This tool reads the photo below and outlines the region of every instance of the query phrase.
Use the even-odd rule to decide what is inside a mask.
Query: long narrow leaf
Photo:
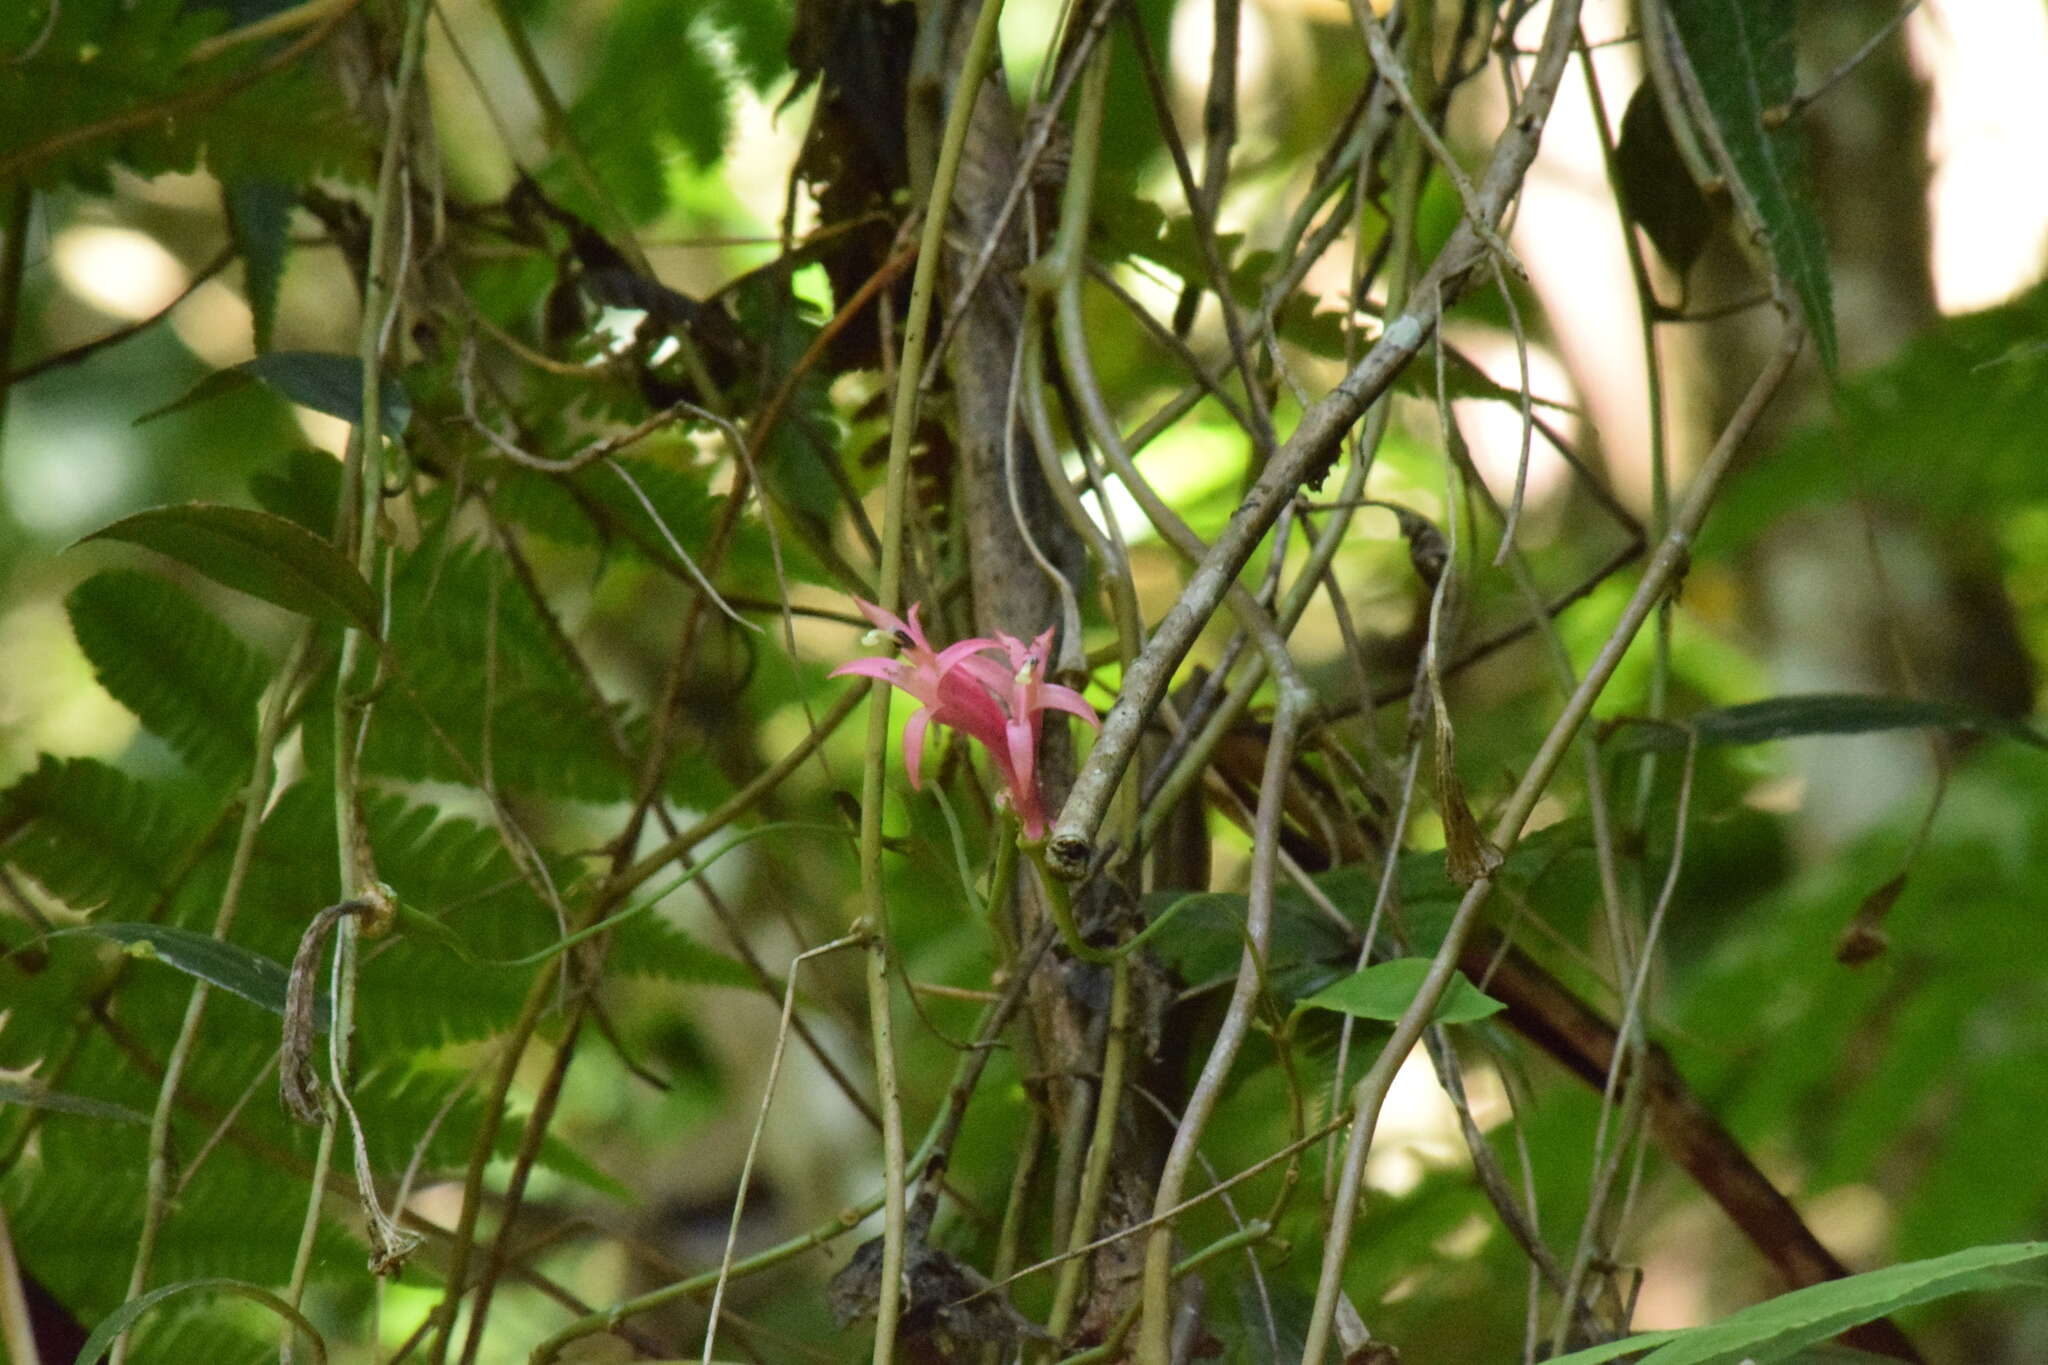
[[[361,574],[332,545],[285,518],[251,509],[201,503],[152,508],[117,521],[84,538],[121,540],[156,550],[231,588],[315,619],[356,627],[374,636],[379,633],[377,601]]]
[[[186,974],[282,1016],[289,973],[284,965],[246,948],[192,930],[170,925],[126,922],[94,923],[59,932],[51,937],[81,933],[106,938],[123,945],[131,955],[158,960]],[[328,1018],[325,1000],[315,1010],[316,1025],[324,1030]]]
[[[1668,0],[1668,13],[1685,60],[1689,63],[1713,138],[1723,148],[1737,203],[1760,235],[1773,270],[1796,293],[1824,367],[1832,374],[1838,362],[1827,248],[1809,192],[1799,131],[1782,114],[1795,94],[1794,28],[1798,7],[1783,0]]]
[[[0,1106],[13,1105],[147,1126],[150,1117],[131,1107],[93,1098],[49,1090],[42,1087],[0,1078]]]
[[[1967,1292],[2048,1284],[2048,1243],[2032,1242],[1977,1247],[1936,1258],[1899,1265],[1803,1288],[1746,1308],[1715,1324],[1687,1330],[1649,1333],[1559,1357],[1553,1365],[1594,1365],[1654,1347],[1640,1365],[1730,1365],[1748,1359],[1766,1365],[1860,1325],[1911,1306]]]
[[[2013,739],[2038,748],[2048,748],[2048,738],[2024,723],[1981,708],[1953,702],[1854,694],[1806,694],[1784,696],[1699,712],[1680,725],[1617,720],[1608,727],[1616,733],[1610,747],[1621,753],[1685,749],[1689,731],[1702,747],[1743,746],[1797,737],[1853,734],[1912,728],[1937,728],[1969,731]]]

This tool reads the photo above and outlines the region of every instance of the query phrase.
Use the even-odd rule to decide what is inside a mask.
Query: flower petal
[[[1044,819],[1038,795],[1035,763],[1037,743],[1036,725],[1032,721],[1012,720],[1006,726],[1006,745],[1009,760],[1005,776],[1010,792],[1012,805],[1026,838],[1036,839],[1043,834]]]
[[[828,677],[859,675],[881,680],[902,687],[902,676],[905,671],[904,665],[894,660],[881,657],[866,657],[846,662],[831,670]]]
[[[854,601],[861,612],[876,629],[893,637],[911,638],[911,627],[902,619],[875,604],[856,597]],[[913,606],[912,613],[914,619],[916,610]]]
[[[975,658],[985,651],[1000,648],[994,640],[981,637],[972,637],[955,643],[938,652],[935,658],[936,666],[943,672],[959,665],[962,661]]]
[[[902,624],[902,634],[908,638],[913,648],[923,656],[920,663],[928,659],[932,653],[932,648],[923,630],[920,618],[921,604],[913,603],[908,610],[908,621]]]
[[[1102,726],[1096,710],[1076,690],[1057,684],[1045,684],[1038,687],[1035,703],[1038,710],[1058,709],[1069,713],[1083,720],[1098,730]]]
[[[999,754],[1006,750],[1004,727],[1009,718],[998,698],[962,668],[957,667],[942,676],[938,684],[934,718],[940,723],[962,731]]]
[[[928,724],[933,714],[929,707],[921,707],[910,716],[905,725],[903,736],[904,761],[912,790],[921,790],[921,762],[922,750]]]

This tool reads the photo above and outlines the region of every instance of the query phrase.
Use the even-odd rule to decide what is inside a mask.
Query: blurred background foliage
[[[430,911],[461,947],[410,933],[366,951],[355,1096],[378,1173],[411,1173],[415,1212],[445,1229],[481,1127],[495,1040],[521,1011],[531,972],[493,965],[542,950],[603,866],[642,776],[632,761],[663,723],[678,726],[666,807],[682,824],[719,806],[808,734],[839,693],[823,674],[857,648],[848,592],[871,583],[884,390],[871,363],[827,363],[756,456],[774,516],[734,521],[719,585],[747,630],[698,599],[683,552],[723,524],[735,470],[711,427],[671,428],[562,479],[491,460],[464,417],[467,382],[525,449],[560,458],[695,389],[642,319],[679,309],[733,413],[757,413],[846,297],[805,194],[789,195],[817,85],[790,0],[448,0],[435,8],[423,69],[430,130],[414,231],[427,241],[432,305],[411,314],[395,371],[412,406],[387,566],[394,651],[363,759],[379,870],[406,906]],[[377,148],[364,76],[398,26],[345,24],[314,56],[252,78],[314,29],[267,0],[69,0],[4,6],[0,51],[8,376],[0,434],[0,1196],[17,1257],[65,1313],[87,1328],[124,1299],[144,1204],[147,1121],[190,979],[148,956],[73,930],[95,921],[207,930],[228,879],[258,700],[300,631],[298,619],[134,546],[79,538],[131,512],[188,500],[263,508],[325,536],[333,526],[347,424],[252,382],[150,419],[257,354],[352,353]],[[2048,21],[2035,1],[1930,4],[1812,112],[1814,193],[1835,244],[1844,371],[1775,411],[1696,548],[1665,675],[1646,636],[1598,709],[1679,716],[1783,692],[1917,692],[2024,719],[2048,648],[2048,288],[2040,284],[2045,213],[2032,141],[1975,168],[1985,140],[2037,136]],[[1920,733],[1701,750],[1652,1024],[1699,1094],[1854,1268],[2048,1230],[2048,785],[2041,753],[1997,738],[1949,741]],[[762,813],[807,826],[768,832],[620,928],[519,1219],[495,1244],[536,1273],[506,1280],[478,1358],[515,1361],[574,1314],[717,1264],[784,974],[799,949],[839,937],[858,910],[844,813],[860,773],[856,726],[793,770]],[[1408,1361],[1520,1359],[1527,1258],[1495,1221],[1418,1054],[1396,1086],[1345,1287]],[[1516,228],[1533,386],[1623,504],[1649,507],[1629,287],[1582,92],[1568,93]],[[257,1003],[218,993],[170,1134],[182,1176],[152,1281],[231,1276],[282,1283],[299,1237],[316,1139],[269,1092],[277,1024]],[[933,765],[952,807],[891,782],[891,930],[916,996],[898,1017],[912,1133],[937,1109],[993,964],[961,867],[981,868],[993,825],[963,754]],[[1366,69],[1342,5],[1258,0],[1247,5],[1239,160],[1223,208],[1224,246],[1250,298]],[[867,1196],[879,1179],[873,1130],[819,1056],[866,1093],[859,973],[848,955],[803,968],[799,1012],[818,1043],[791,1051],[742,1229],[741,1252],[789,1237]],[[1554,1247],[1570,1248],[1584,1212],[1600,1099],[1496,1023],[1474,1025],[1466,1072],[1476,1115]],[[1687,1325],[1773,1291],[1762,1264],[1681,1173],[1650,1153],[1629,1181],[1638,1327]],[[1198,273],[1184,206],[1129,44],[1119,48],[1095,252],[1156,313]],[[332,728],[311,719],[282,754],[283,786],[260,827],[233,941],[281,964],[313,912],[336,899]],[[1571,764],[1538,815],[1558,832],[1518,856],[1506,902],[1518,942],[1610,1015],[1581,772]],[[344,1360],[389,1359],[439,1302],[445,1233],[378,1292],[370,1342],[359,1219],[333,1197],[313,1246],[307,1310]],[[1295,1359],[1322,1215],[1299,1197],[1244,1273],[1212,1274],[1211,1324],[1227,1359]],[[1529,640],[1463,672],[1452,687],[1461,757],[1476,807],[1510,788],[1559,697]],[[954,1154],[937,1239],[985,1265],[1031,1108],[1015,1056],[999,1050]],[[737,1284],[722,1350],[758,1360],[854,1360],[823,1285],[855,1237]],[[1387,515],[1362,515],[1334,567],[1382,697],[1408,683],[1428,603]],[[1629,538],[1539,437],[1521,535],[1532,572],[1554,596],[1603,566]],[[1236,507],[1245,468],[1239,429],[1212,400],[1197,404],[1144,457],[1167,500],[1206,538]],[[1752,337],[1742,316],[1663,331],[1672,442],[1681,477],[1725,409]],[[1520,441],[1507,310],[1481,290],[1451,318],[1448,334],[1500,394],[1459,400],[1475,459],[1499,495]],[[2032,1362],[2048,1355],[2048,1299],[1967,1299],[1904,1318],[1931,1360]],[[1270,1040],[1255,1036],[1202,1153],[1219,1174],[1251,1165],[1292,1137],[1289,1100]],[[1171,357],[1105,289],[1088,296],[1090,338],[1103,387],[1133,421],[1178,391]],[[228,1301],[176,1301],[145,1323],[138,1359],[230,1361],[274,1354],[274,1326]],[[1343,372],[1344,271],[1314,270],[1279,327],[1291,379],[1310,395]],[[1444,455],[1432,402],[1401,398],[1370,491],[1441,519]],[[1210,7],[1196,0],[1136,4],[1191,138],[1199,125]],[[1603,759],[1637,842],[1625,870],[1653,892],[1672,854],[1677,764],[1638,795],[1641,759]],[[1187,914],[1158,949],[1192,987],[1230,974],[1238,951],[1229,906]],[[1342,936],[1294,902],[1274,988],[1287,997],[1324,985]],[[1003,34],[1012,91],[1035,89],[1058,11],[1052,0],[1010,0]],[[1359,690],[1326,599],[1295,635],[1307,676],[1331,699]],[[1122,526],[1148,618],[1174,600],[1179,564],[1130,506]],[[1802,28],[1810,85],[1893,8],[1861,3]],[[1582,667],[1605,640],[1634,571],[1603,580],[1560,617]],[[1711,306],[1754,290],[1732,231],[1690,276],[1691,303]],[[634,234],[668,293],[630,298],[592,245]],[[1434,816],[1417,816],[1408,932],[1427,943]],[[1886,951],[1853,968],[1836,960],[1844,926],[1885,908]],[[681,1354],[702,1332],[701,1306],[636,1320],[645,1339]],[[1241,893],[1246,841],[1215,811],[1213,889]],[[1468,639],[1521,619],[1503,575],[1478,585]],[[1627,43],[1600,46],[1596,65],[1612,121],[1639,68]],[[1889,175],[1914,211],[1855,231],[1862,184]],[[331,713],[336,631],[322,627],[300,708]],[[1304,1030],[1295,1061],[1327,1104],[1335,1031]],[[201,88],[247,85],[165,123],[123,116]],[[1447,237],[1459,211],[1437,176],[1424,204],[1422,250]],[[1344,732],[1363,751],[1399,749],[1398,706]],[[1371,903],[1355,866],[1321,874],[1347,916]],[[501,1189],[524,1129],[486,1138],[488,1188]],[[555,1083],[538,1054],[514,1077],[512,1116]],[[1632,33],[1621,5],[1588,6],[1590,38]],[[1277,1170],[1236,1192],[1245,1217],[1279,1192]],[[1215,1206],[1182,1234],[1202,1246],[1233,1226]],[[678,621],[701,613],[696,652],[671,666]],[[1220,335],[1213,298],[1196,314],[1197,345]],[[1042,1317],[1050,1277],[1013,1288]],[[560,1043],[562,1014],[544,1012],[541,1039]]]

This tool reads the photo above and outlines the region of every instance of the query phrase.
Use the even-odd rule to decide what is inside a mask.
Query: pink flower
[[[926,729],[933,721],[970,735],[985,747],[1004,785],[1001,797],[1015,813],[1027,838],[1037,839],[1044,834],[1045,816],[1037,784],[1037,753],[1046,710],[1063,710],[1099,729],[1099,717],[1077,691],[1043,679],[1052,632],[1049,628],[1028,646],[1007,634],[965,639],[936,652],[923,632],[916,604],[911,607],[907,621],[857,598],[859,609],[877,629],[893,636],[902,651],[900,658],[872,657],[850,661],[833,670],[831,676],[858,675],[882,680],[911,694],[922,704],[909,718],[904,731],[904,758],[913,789],[921,786],[921,756]]]

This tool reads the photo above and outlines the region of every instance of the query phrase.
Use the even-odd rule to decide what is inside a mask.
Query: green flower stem
[[[910,450],[917,419],[919,385],[945,241],[945,229],[973,110],[995,57],[1001,0],[984,0],[957,76],[927,200],[897,369],[887,470],[878,600],[885,609],[900,610]],[[881,870],[883,785],[891,695],[890,684],[878,679],[870,687],[871,706],[863,769],[860,856],[864,912],[873,931],[866,952],[866,982],[875,1059],[878,1106],[882,1112],[885,1183],[883,1248],[872,1359],[875,1365],[891,1365],[900,1313],[906,1227],[906,1169],[900,1098],[895,1065],[888,966],[888,908]]]
[[[1018,841],[1012,837],[999,837],[988,891],[982,907],[993,943],[997,949],[999,966],[1006,966],[1015,960],[1016,946],[1004,913],[1011,900],[1018,860]]]
[[[1073,957],[1097,965],[1107,965],[1118,961],[1135,943],[1127,944],[1115,949],[1101,949],[1087,943],[1081,935],[1074,917],[1070,889],[1065,881],[1045,871],[1042,862],[1043,841],[1020,841],[1020,847],[1031,854],[1037,882],[1044,893],[1062,941]]]

